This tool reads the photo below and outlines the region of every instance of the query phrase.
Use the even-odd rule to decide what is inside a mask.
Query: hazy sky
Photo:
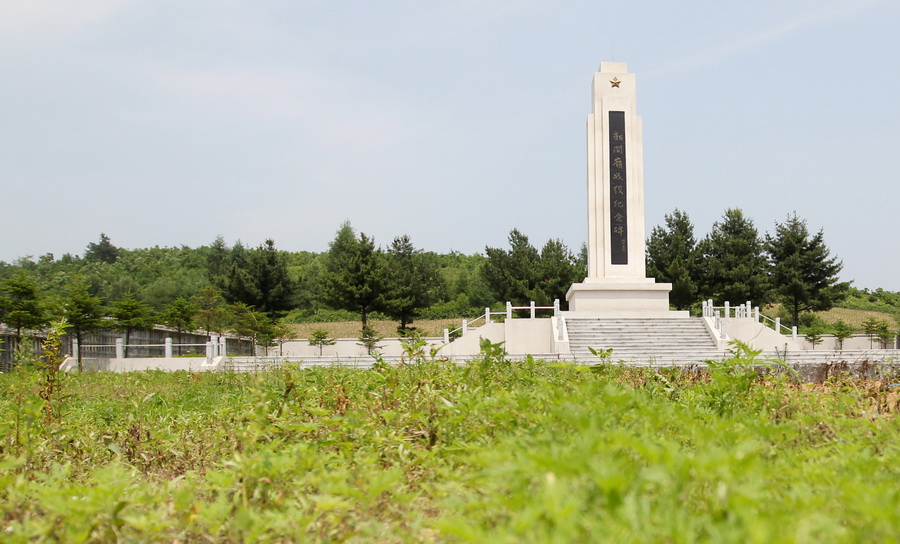
[[[508,230],[519,227],[539,247],[549,238],[560,238],[575,251],[586,238],[585,118],[590,108],[590,81],[602,60],[625,61],[638,80],[638,112],[643,116],[647,232],[676,207],[689,213],[700,239],[728,207],[741,207],[763,233],[795,210],[845,263],[843,277],[858,287],[900,289],[900,2],[893,0],[708,2],[634,1],[456,1],[0,0],[0,232],[0,261],[52,253],[80,253],[104,231],[120,247],[204,245],[219,235],[255,246],[272,237],[280,249],[323,251],[344,219],[383,245],[407,232],[417,247],[437,251],[483,252],[485,245],[505,247]]]

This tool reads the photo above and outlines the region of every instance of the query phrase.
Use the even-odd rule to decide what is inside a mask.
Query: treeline
[[[694,309],[702,300],[711,299],[720,304],[727,300],[737,305],[748,300],[759,306],[776,302],[783,304],[795,326],[799,325],[802,313],[828,310],[846,298],[851,291],[850,282],[840,282],[841,261],[831,255],[824,241],[823,230],[811,234],[805,221],[792,214],[783,222],[775,224],[774,232],[761,235],[751,220],[739,209],[728,209],[705,237],[699,241],[695,238],[693,225],[687,213],[677,209],[665,217],[665,225],[653,228],[647,243],[647,274],[659,281],[673,283],[669,302],[678,309]]]
[[[158,322],[180,330],[230,331],[259,341],[287,335],[286,323],[318,321],[359,320],[365,329],[370,318],[395,320],[402,335],[410,330],[417,319],[475,317],[489,307],[500,310],[506,303],[549,305],[556,299],[563,301],[568,287],[586,276],[586,247],[575,254],[559,240],[550,240],[538,250],[519,229],[510,231],[508,248],[485,247],[484,254],[436,253],[417,249],[408,235],[400,235],[384,247],[346,223],[340,226],[326,252],[288,252],[277,249],[273,239],[251,248],[238,241],[229,246],[221,237],[202,247],[121,249],[104,234],[79,256],[24,258],[10,264],[0,262],[0,320],[19,334],[22,330],[39,328],[53,319],[65,317],[75,332],[101,326],[115,326],[126,332]],[[781,302],[796,323],[804,312],[828,309],[849,295],[856,301],[860,293],[838,278],[842,263],[829,253],[822,231],[810,234],[805,222],[794,214],[775,226],[773,233],[761,235],[740,209],[728,209],[699,242],[687,213],[677,210],[665,217],[665,224],[653,228],[647,244],[647,275],[674,284],[670,299],[675,308],[697,310],[701,300],[765,303]]]
[[[41,329],[52,321],[65,318],[78,340],[87,331],[103,327],[118,328],[128,337],[132,331],[162,323],[179,331],[201,329],[210,334],[228,331],[262,344],[289,335],[289,323],[317,321],[360,320],[365,334],[369,318],[396,320],[400,335],[410,332],[416,319],[473,317],[482,313],[485,307],[503,308],[506,300],[549,304],[584,275],[582,263],[558,240],[549,241],[540,252],[531,246],[526,236],[514,230],[510,235],[511,250],[486,248],[487,255],[439,254],[416,248],[408,235],[400,235],[384,248],[364,233],[357,233],[348,222],[340,226],[326,253],[288,252],[277,249],[273,239],[251,248],[239,241],[230,246],[220,237],[208,245],[199,247],[129,249],[117,248],[106,234],[87,246],[82,256],[23,258],[12,264],[0,262],[0,320],[19,338],[24,331]]]

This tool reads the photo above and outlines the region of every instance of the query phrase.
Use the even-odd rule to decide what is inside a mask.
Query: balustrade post
[[[775,329],[777,333],[781,334],[781,318],[776,316],[775,321]]]
[[[164,355],[165,358],[173,358],[173,343],[172,338],[166,336],[165,340]]]
[[[557,321],[558,339],[559,341],[563,341],[564,337],[564,325],[563,318],[561,317],[557,317]]]
[[[755,320],[758,324],[759,323],[761,319],[760,314],[760,310],[759,306],[756,306],[755,309]]]
[[[729,319],[730,315],[730,301],[725,301],[724,306],[724,317]]]
[[[508,320],[512,319],[512,305],[510,301],[506,301],[506,319]]]
[[[206,344],[206,358],[208,363],[211,363],[213,358],[215,357],[215,348],[216,344],[212,341],[208,341]]]
[[[450,343],[449,329],[445,328],[443,330],[443,335],[445,345]]]
[[[485,311],[485,323],[490,325],[491,321],[491,315],[490,308],[486,306]]]
[[[78,360],[79,356],[80,347],[76,338],[72,337],[72,357],[76,360]]]
[[[536,310],[535,309],[535,303],[534,301],[530,301],[530,319],[534,319]]]
[[[795,325],[793,326],[792,327],[792,337],[795,341],[797,338],[798,330],[796,325]]]
[[[115,342],[115,351],[117,359],[124,359],[125,357],[124,340],[121,338],[117,338]]]
[[[560,303],[559,299],[555,299],[554,302],[554,307],[553,312],[554,310],[554,316],[558,316],[560,312]]]
[[[463,320],[462,323],[462,334],[464,335],[467,333],[468,329],[468,320]]]

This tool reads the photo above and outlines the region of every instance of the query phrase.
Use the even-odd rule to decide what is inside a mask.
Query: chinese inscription
[[[627,188],[625,128],[625,113],[621,111],[609,111],[609,136],[610,202],[610,220],[611,264],[618,265],[628,265],[627,218]]]

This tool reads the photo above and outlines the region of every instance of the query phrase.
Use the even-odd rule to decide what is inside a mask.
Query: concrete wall
[[[321,353],[322,357],[362,357],[368,355],[365,347],[361,346],[358,339],[352,338],[335,339],[336,344],[329,346],[324,346]],[[299,339],[285,342],[280,348],[276,346],[268,350],[268,356],[303,357],[320,356],[319,348],[315,346],[310,346],[307,339]],[[404,353],[400,338],[385,338],[378,342],[378,352],[387,356],[398,356]],[[425,352],[428,353],[431,348],[440,348],[443,344],[443,338],[423,338],[426,342]]]
[[[439,353],[444,356],[453,357],[477,355],[480,351],[480,338],[486,338],[493,343],[504,342],[504,348],[509,354],[518,355],[542,355],[556,353],[556,349],[563,349],[568,353],[568,339],[566,334],[561,342],[555,340],[555,328],[556,318],[537,318],[533,319],[511,319],[501,323],[492,323],[484,325],[476,329],[469,329],[468,333],[443,348]]]
[[[778,334],[772,329],[750,318],[721,318],[726,327],[726,332],[729,338],[737,338],[755,348],[767,351],[780,350],[838,350],[839,346],[836,338],[832,335],[822,335],[823,342],[815,347],[799,333],[795,339],[790,335]],[[848,351],[878,349],[883,346],[876,340],[872,341],[865,335],[855,335],[844,340],[842,350]],[[896,348],[896,339],[888,344],[888,348]]]
[[[789,336],[785,336],[778,333],[753,319],[747,318],[721,318],[725,326],[726,333],[729,339],[734,338],[741,340],[754,348],[766,351],[781,350],[795,350],[804,349],[799,340],[794,340]]]
[[[215,357],[210,363],[205,357],[183,357],[163,358],[159,357],[147,358],[132,358],[122,359],[118,358],[104,359],[82,359],[84,371],[106,371],[119,372],[153,370],[175,371],[180,370],[194,372],[214,370],[219,370],[226,357]],[[78,365],[76,358],[68,357],[61,366],[61,370],[70,372],[77,371]]]

